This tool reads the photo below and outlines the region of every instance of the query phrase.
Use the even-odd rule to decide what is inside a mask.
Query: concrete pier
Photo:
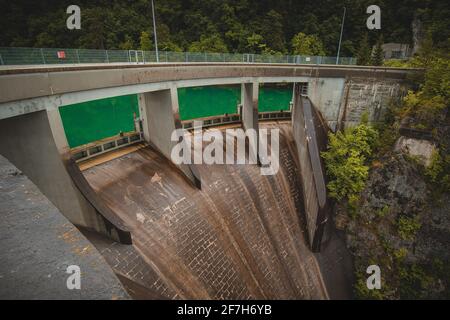
[[[45,111],[35,112],[16,117],[0,120],[0,153],[28,176],[39,188],[43,193],[73,224],[100,232],[118,241],[131,242],[130,236],[125,225],[116,217],[101,210],[100,206],[95,206],[85,197],[96,198],[86,182],[82,188],[83,179],[77,167],[70,166],[70,160],[68,156],[68,147],[62,127],[58,130],[59,116],[57,109],[50,123],[49,114]]]
[[[171,140],[172,133],[177,129],[182,129],[181,123],[179,117],[179,110],[177,92],[175,87],[171,89],[145,93],[139,95],[139,102],[140,110],[142,114],[143,122],[144,139],[165,156],[170,162],[172,149],[178,142]],[[193,166],[185,164],[176,164],[175,166],[183,173],[185,177],[197,187],[201,189],[201,182],[200,177],[196,172]]]
[[[259,153],[259,129],[258,108],[259,82],[253,82],[251,83],[243,83],[241,86],[241,100],[242,108],[241,112],[242,120],[242,125],[244,130],[252,129],[256,131],[256,144],[255,148],[249,148],[249,152],[253,152],[254,149],[256,149],[256,155],[251,155],[261,164]]]

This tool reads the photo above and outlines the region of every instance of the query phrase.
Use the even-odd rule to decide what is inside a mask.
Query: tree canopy
[[[449,11],[448,0],[415,0],[379,1],[382,13],[382,29],[368,31],[366,27],[366,9],[374,1],[364,0],[327,0],[305,1],[277,0],[156,0],[155,5],[158,41],[161,50],[171,50],[178,51],[194,49],[213,51],[224,50],[243,53],[293,53],[310,52],[334,56],[337,52],[343,6],[347,8],[341,51],[341,56],[355,56],[359,49],[359,40],[368,32],[368,45],[371,49],[382,33],[386,42],[413,43],[412,22],[417,18],[430,32],[435,46],[449,50]],[[81,9],[81,30],[70,30],[66,29],[67,7],[73,2],[66,0],[42,0],[38,1],[20,0],[10,1],[0,0],[3,14],[0,23],[0,46],[43,47],[64,47],[102,49],[139,48],[141,44],[141,34],[146,31],[153,46],[153,27],[150,0],[78,0],[77,4]],[[306,45],[298,41],[302,39],[311,43]]]
[[[307,35],[301,32],[293,36],[292,43],[292,53],[296,55],[314,55],[316,56],[325,55],[325,51],[323,45],[321,41],[317,36],[313,35]]]

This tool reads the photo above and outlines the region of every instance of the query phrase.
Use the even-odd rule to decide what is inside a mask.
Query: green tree
[[[371,64],[375,66],[379,66],[383,65],[384,57],[384,55],[382,47],[383,43],[383,38],[384,37],[380,36],[372,53],[371,62]]]
[[[181,47],[174,42],[171,35],[170,29],[167,24],[161,23],[160,22],[157,26],[158,45],[158,49],[162,51],[170,51],[179,52],[183,51]]]
[[[292,39],[291,43],[292,47],[292,53],[295,55],[306,55],[321,56],[325,55],[325,51],[322,43],[318,37],[314,35],[307,35],[301,32],[295,35]]]
[[[109,23],[111,20],[111,12],[103,10],[101,7],[94,7],[89,9],[84,10],[82,14],[82,33],[78,41],[80,46],[85,48],[100,49],[105,49],[107,34],[110,32],[111,26]]]
[[[140,37],[140,49],[146,51],[150,51],[152,48],[152,44],[151,42],[149,33],[145,31],[142,31]]]
[[[322,152],[322,157],[325,161],[325,165],[329,181],[327,186],[330,196],[338,200],[346,199],[349,200],[355,199],[365,186],[368,175],[369,168],[367,162],[371,155],[378,138],[378,132],[369,125],[362,122],[359,126],[348,128],[343,132],[331,133],[330,132],[327,151]]]
[[[270,10],[263,19],[260,25],[260,34],[263,36],[264,42],[268,45],[266,46],[275,52],[280,52],[285,53],[286,49],[285,39],[283,27],[283,19],[282,15],[278,12],[274,10]]]
[[[189,51],[192,52],[203,52],[220,53],[227,52],[227,48],[225,44],[219,34],[213,34],[209,36],[203,35],[201,36],[199,41],[196,41],[192,43],[189,47]]]
[[[247,37],[247,39],[246,50],[250,53],[256,53],[258,54],[264,51],[267,47],[262,36],[258,34],[253,33],[251,36]]]
[[[125,35],[125,37],[124,41],[119,44],[119,49],[124,50],[132,50],[134,47],[133,39],[128,35]]]
[[[425,74],[424,81],[417,92],[409,91],[404,99],[404,103],[402,107],[398,112],[401,117],[407,116],[414,119],[413,126],[420,129],[432,130],[441,125],[445,125],[445,121],[450,101],[450,60],[434,56],[427,58],[428,63]]]
[[[357,64],[360,65],[367,65],[370,63],[371,53],[371,49],[369,45],[367,32],[366,32],[361,39],[358,50],[357,55]]]

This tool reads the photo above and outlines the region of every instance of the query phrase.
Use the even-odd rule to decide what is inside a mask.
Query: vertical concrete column
[[[340,131],[344,129],[345,127],[346,118],[347,112],[348,101],[351,85],[352,87],[352,80],[350,79],[346,79],[343,89],[343,91],[341,101],[339,107],[336,126],[335,131]]]
[[[345,78],[324,78],[314,77],[309,81],[308,96],[315,107],[321,112],[331,128],[335,130],[340,110],[341,103],[345,85]]]
[[[172,132],[177,129],[182,129],[179,113],[178,96],[176,86],[168,89],[140,94],[138,98],[140,111],[142,115],[144,139],[167,158],[171,161],[171,156],[172,148],[178,143],[175,141],[171,141]],[[194,165],[184,164],[176,165],[189,181],[193,183],[196,187],[201,188],[201,180],[199,174]]]
[[[244,130],[253,129],[257,132],[256,137],[257,137],[256,146],[257,153],[256,158],[259,164],[261,163],[259,155],[259,127],[258,108],[259,82],[253,82],[251,83],[243,83],[241,86],[241,99],[242,111],[241,115],[242,119],[242,125]]]
[[[59,173],[53,177],[63,181],[61,188],[66,191],[60,194],[57,192],[50,192],[48,195],[44,192],[50,199],[73,224],[80,226],[89,227],[99,231],[100,226],[96,218],[96,210],[91,206],[78,189],[64,168],[70,162],[70,148],[68,144],[59,110],[56,108],[54,109],[48,109],[47,112],[48,123],[50,127],[50,133],[53,138],[54,144],[57,150],[57,155],[61,159],[59,159],[57,167],[54,166],[55,171]],[[63,170],[60,170],[60,163],[62,164]],[[42,188],[48,188],[45,184]],[[51,181],[47,181],[50,185]]]
[[[0,153],[22,171],[61,212],[69,220],[75,225],[97,231],[118,241],[130,244],[131,238],[129,232],[125,230],[124,226],[116,222],[112,216],[108,217],[104,215],[105,210],[99,210],[100,206],[95,206],[89,198],[94,198],[95,194],[89,187],[78,167],[70,157],[69,149],[58,109],[57,108],[47,111],[40,111],[6,119],[0,121],[0,134],[2,138],[0,142]]]
[[[84,221],[83,223],[77,223],[71,220],[74,224],[95,230],[117,241],[127,244],[131,244],[131,235],[125,223],[114,214],[111,210],[97,195],[87,181],[77,165],[70,155],[70,148],[68,144],[59,110],[57,109],[47,108],[47,116],[52,133],[53,139],[66,172],[69,176],[71,188],[72,197],[75,197],[78,203],[79,213]]]

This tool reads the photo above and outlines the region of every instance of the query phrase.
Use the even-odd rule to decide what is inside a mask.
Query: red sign
[[[58,59],[65,59],[66,56],[64,51],[57,51],[57,55]]]

